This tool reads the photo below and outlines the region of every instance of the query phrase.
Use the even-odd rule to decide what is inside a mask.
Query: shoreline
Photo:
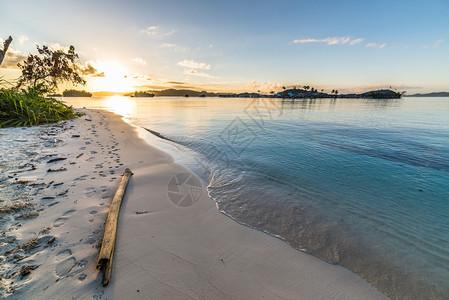
[[[215,202],[209,198],[204,184],[190,170],[173,162],[172,157],[142,140],[134,127],[124,122],[121,117],[112,113],[98,110],[82,110],[87,114],[81,118],[68,122],[57,136],[63,141],[49,151],[67,160],[56,162],[53,168],[66,168],[66,171],[48,173],[48,163],[43,161],[26,175],[38,176],[45,185],[52,181],[63,184],[38,191],[39,198],[55,197],[58,203],[50,206],[42,204],[40,215],[22,225],[16,234],[21,242],[36,234],[37,229],[53,223],[49,236],[55,237],[54,243],[36,246],[37,251],[22,260],[19,265],[34,264],[39,266],[23,279],[16,293],[9,295],[13,299],[18,296],[28,298],[39,293],[40,298],[59,298],[70,295],[76,298],[119,299],[130,297],[166,299],[205,298],[283,299],[308,298],[330,299],[343,298],[387,299],[384,295],[355,274],[337,265],[332,265],[312,256],[294,249],[282,240],[247,226],[243,226],[217,210]],[[101,287],[101,275],[95,268],[98,248],[108,207],[121,173],[126,167],[134,171],[121,208],[111,283],[107,288]],[[67,189],[67,194],[60,196],[51,195],[54,188],[56,195]],[[185,180],[188,185],[177,185]]]

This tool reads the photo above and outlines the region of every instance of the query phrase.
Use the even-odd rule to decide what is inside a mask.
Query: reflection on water
[[[294,100],[244,99],[162,98],[140,99],[123,98],[124,103],[134,109],[122,110],[118,99],[113,111],[123,115],[132,123],[158,132],[169,139],[194,151],[183,152],[195,157],[186,165],[209,182],[209,192],[223,212],[244,223],[282,237],[295,248],[302,249],[330,262],[340,264],[353,271],[393,298],[410,299],[449,298],[449,204],[449,101],[444,98],[410,98],[391,100],[338,99],[300,99]],[[68,99],[74,105],[113,110],[107,99]]]

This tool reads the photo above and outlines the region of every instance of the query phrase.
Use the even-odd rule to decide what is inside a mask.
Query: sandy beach
[[[23,178],[34,178],[26,183],[22,183],[24,189],[34,190],[33,207],[25,207],[10,213],[11,227],[2,233],[2,243],[0,292],[2,297],[13,299],[386,299],[388,298],[355,274],[337,265],[332,265],[293,248],[280,239],[237,223],[217,210],[215,203],[209,198],[204,184],[186,168],[173,162],[172,157],[139,138],[136,129],[123,121],[119,115],[99,110],[81,110],[84,116],[74,120],[43,127],[51,136],[53,143],[42,149],[31,162],[33,166],[27,171],[11,177],[11,181]],[[133,173],[121,208],[111,282],[106,288],[101,286],[101,274],[95,267],[109,204],[125,168],[130,168]],[[19,222],[13,218],[33,212],[33,217]]]

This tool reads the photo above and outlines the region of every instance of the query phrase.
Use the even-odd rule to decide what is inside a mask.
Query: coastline
[[[49,164],[44,160],[26,176],[35,176],[44,184],[54,181],[53,186],[39,191],[39,198],[54,197],[55,205],[42,204],[43,209],[38,217],[23,224],[15,234],[23,243],[31,236],[39,236],[39,229],[52,223],[49,235],[40,235],[55,237],[55,243],[41,245],[19,264],[34,264],[39,266],[22,280],[22,287],[9,298],[38,296],[42,299],[65,297],[107,299],[137,298],[176,299],[194,298],[293,299],[297,298],[340,299],[382,299],[387,298],[358,276],[340,266],[332,265],[294,249],[281,240],[257,230],[239,224],[218,211],[215,204],[208,196],[203,183],[187,169],[175,163],[170,156],[142,140],[133,126],[127,124],[116,114],[97,110],[83,110],[86,116],[66,123],[57,137],[62,141],[48,152],[67,159],[54,164],[53,168],[66,168],[66,171],[48,173]],[[101,287],[101,276],[95,268],[98,245],[110,200],[124,168],[130,168],[134,173],[127,190],[121,210],[111,284],[105,288]],[[175,192],[175,186],[186,177],[196,189],[192,202],[176,203],[176,197],[185,195],[186,190]],[[49,195],[53,193],[58,195],[66,190],[67,194],[60,196]],[[60,182],[64,184],[53,187]]]

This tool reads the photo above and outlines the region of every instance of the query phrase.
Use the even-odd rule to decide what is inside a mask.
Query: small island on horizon
[[[449,97],[449,92],[432,92],[430,93],[425,93],[423,94],[419,93],[411,95],[404,95],[407,97]]]

